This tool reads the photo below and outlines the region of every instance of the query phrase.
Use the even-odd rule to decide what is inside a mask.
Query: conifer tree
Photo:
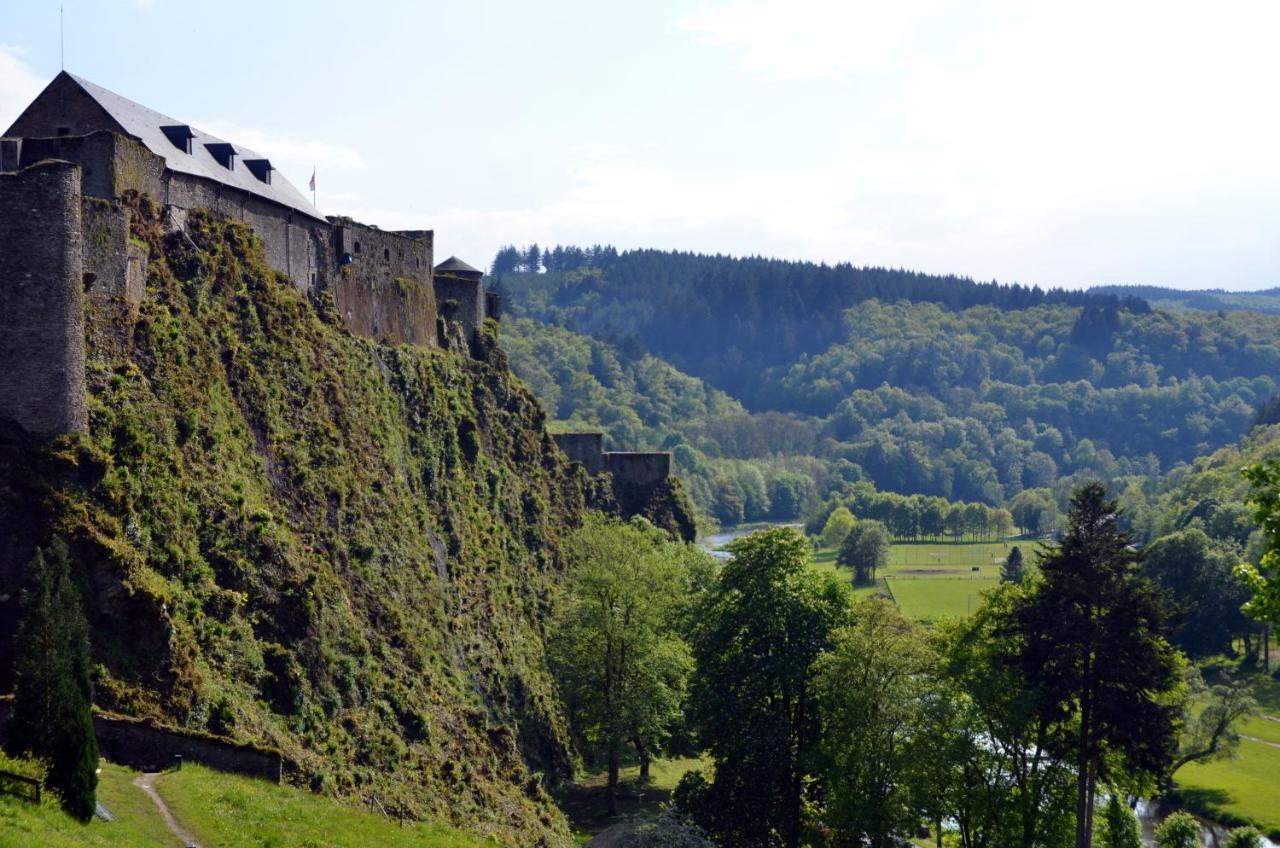
[[[95,814],[98,752],[92,721],[88,628],[80,596],[71,580],[71,556],[65,543],[57,537],[47,549],[38,551],[31,565],[31,583],[22,596],[23,617],[15,639],[16,668],[14,713],[10,726],[10,740],[17,753],[35,756],[48,764],[45,786],[59,794],[64,811],[85,823]]]
[[[1170,641],[1170,612],[1163,594],[1137,571],[1142,558],[1119,526],[1119,509],[1100,483],[1088,483],[1072,493],[1068,529],[1061,544],[1051,548],[1039,560],[1040,577],[1017,609],[1017,634],[1022,640],[1021,670],[1039,698],[1042,715],[1073,725],[1077,788],[1075,848],[1091,848],[1096,782],[1108,779],[1108,769],[1118,766],[1133,775],[1160,776],[1173,761],[1177,738],[1177,707],[1170,695],[1180,687],[1180,663]]]
[[[1002,582],[1007,582],[1019,584],[1023,581],[1024,573],[1024,558],[1019,546],[1013,546],[1002,565],[1000,578]]]

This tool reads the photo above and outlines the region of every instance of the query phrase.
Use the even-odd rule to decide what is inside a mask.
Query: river
[[[735,540],[752,534],[759,531],[776,527],[791,527],[802,530],[803,525],[798,523],[759,523],[728,528],[714,534],[698,539],[698,545],[719,559],[725,560],[731,557],[727,551],[721,550],[724,546]]]

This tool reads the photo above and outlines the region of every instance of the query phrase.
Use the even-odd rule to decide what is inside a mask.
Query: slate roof
[[[467,263],[459,259],[455,256],[451,256],[436,266],[434,270],[437,272],[443,272],[465,274],[474,274],[483,276],[483,272],[471,266]]]
[[[301,193],[277,170],[273,170],[270,183],[262,182],[245,162],[253,160],[266,161],[266,157],[238,144],[230,144],[235,153],[232,170],[222,166],[208,146],[221,153],[229,143],[193,127],[189,127],[192,139],[190,155],[176,146],[161,128],[183,126],[182,122],[152,110],[80,77],[63,71],[65,75],[101,106],[128,134],[137,138],[153,153],[163,158],[169,170],[213,180],[274,202],[321,221],[326,220]]]

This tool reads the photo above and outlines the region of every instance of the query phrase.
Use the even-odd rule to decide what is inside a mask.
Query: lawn
[[[405,845],[414,848],[473,848],[487,843],[439,825],[417,823],[403,826],[385,817],[301,790],[218,772],[190,764],[157,779],[156,788],[181,823],[201,837],[202,843],[228,848],[270,848],[290,846],[324,846],[328,848],[386,848]]]
[[[26,801],[0,795],[0,848],[87,848],[135,848],[172,848],[175,842],[150,800],[130,782],[136,774],[104,762],[100,776],[98,800],[118,816],[119,821],[108,823],[95,819],[87,825],[82,825],[64,814],[53,797],[46,793],[43,803],[38,807]],[[25,773],[24,768],[6,759],[0,767]]]
[[[890,548],[889,566],[879,572],[880,583],[876,586],[855,588],[856,595],[889,590],[906,616],[925,622],[966,615],[976,608],[982,591],[999,583],[1000,563],[1014,543],[898,543]],[[813,563],[815,570],[834,574],[846,580],[851,576],[848,570],[837,567],[835,549],[821,549],[815,553]],[[1019,542],[1025,556],[1031,560],[1037,542]]]
[[[190,764],[156,779],[156,788],[181,823],[198,837],[200,844],[234,848],[288,848],[293,845],[338,848],[409,846],[413,848],[474,848],[491,844],[438,825],[416,824],[403,827],[382,817],[305,791],[209,770]],[[95,820],[83,826],[62,813],[51,796],[39,807],[18,799],[0,795],[0,848],[172,848],[178,841],[167,829],[154,803],[132,783],[137,773],[104,762],[100,777],[99,800],[119,819],[111,823]]]
[[[936,577],[888,577],[885,582],[899,608],[906,617],[925,622],[932,622],[949,617],[963,617],[975,611],[981,602],[981,592],[998,584],[998,577],[992,576],[976,577]]]
[[[1274,835],[1280,832],[1280,791],[1277,787],[1276,775],[1280,773],[1280,748],[1246,739],[1241,742],[1238,759],[1184,766],[1175,776],[1179,791],[1195,809],[1208,813],[1219,810],[1235,816],[1253,820]]]

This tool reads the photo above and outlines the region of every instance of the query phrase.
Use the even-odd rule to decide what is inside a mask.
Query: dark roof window
[[[56,130],[56,136],[63,137],[71,135],[71,128],[66,126],[59,126]]]
[[[206,144],[205,146],[213,157],[225,168],[229,170],[234,170],[235,160],[237,153],[235,148],[232,144],[223,142]]]
[[[262,182],[267,184],[271,184],[271,176],[274,169],[268,159],[245,159],[244,164],[253,175]]]
[[[189,155],[192,153],[192,139],[195,137],[190,125],[169,125],[159,127],[173,145],[184,152]]]

